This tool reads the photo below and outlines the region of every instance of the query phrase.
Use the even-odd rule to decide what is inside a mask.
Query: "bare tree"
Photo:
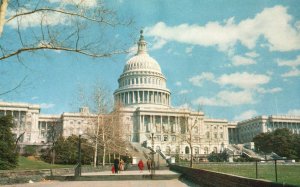
[[[0,61],[7,61],[14,56],[18,62],[22,60],[21,54],[28,52],[35,52],[49,50],[70,52],[89,56],[95,58],[109,57],[117,54],[124,53],[128,47],[124,41],[121,41],[121,38],[117,38],[112,35],[112,29],[116,30],[120,27],[126,27],[132,22],[130,20],[121,19],[114,10],[108,8],[99,0],[1,0],[0,5]],[[6,91],[1,91],[0,95],[9,93],[19,87],[19,84]],[[23,79],[20,84],[24,81]]]
[[[91,114],[83,114],[88,117],[88,125],[86,129],[86,133],[87,138],[91,141],[94,149],[94,166],[95,168],[98,161],[97,159],[99,154],[102,156],[102,165],[105,165],[106,157],[108,155],[113,154],[115,159],[116,154],[121,155],[127,152],[127,148],[126,150],[127,130],[123,126],[121,107],[120,103],[116,103],[113,107],[111,106],[113,102],[107,89],[98,82],[90,95],[84,92],[88,89],[80,88],[79,91],[78,100],[82,102],[79,103],[80,106],[88,106],[91,110]]]
[[[196,135],[198,134],[199,136],[200,125],[199,127],[200,122],[199,115],[199,108],[197,112],[193,114],[192,112],[190,115],[187,115],[187,114],[182,117],[182,121],[179,134],[180,141],[181,143],[185,143],[189,146],[190,154],[190,167],[193,167],[194,153],[193,147],[197,144],[199,144],[200,138],[201,137]]]
[[[55,151],[54,147],[57,140],[62,134],[63,129],[62,128],[62,124],[60,120],[56,118],[55,118],[50,122],[48,122],[47,142],[50,143],[51,159],[51,164],[55,164]]]

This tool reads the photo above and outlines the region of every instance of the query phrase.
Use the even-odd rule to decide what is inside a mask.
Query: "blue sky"
[[[178,107],[201,108],[207,116],[215,118],[224,118],[230,120],[240,120],[259,115],[274,115],[279,114],[300,115],[300,1],[267,1],[257,0],[203,1],[193,0],[171,1],[120,0],[105,2],[108,7],[114,8],[121,18],[132,18],[134,22],[130,28],[115,29],[110,32],[110,37],[116,40],[125,41],[129,48],[135,53],[135,45],[139,36],[139,30],[143,28],[150,55],[158,61],[167,80],[167,86],[172,92],[172,105]],[[78,87],[84,85],[85,89],[90,89],[97,83],[103,84],[111,93],[118,87],[117,80],[122,72],[124,65],[131,56],[127,54],[106,58],[94,59],[90,57],[62,52],[44,51],[33,54],[27,53],[21,55],[22,63],[17,62],[16,57],[2,62],[0,66],[1,74],[0,89],[5,90],[17,84],[24,76],[28,76],[23,86],[15,92],[0,97],[1,101],[24,102],[41,104],[43,114],[58,114],[77,110],[75,104]],[[15,27],[11,25],[6,25],[3,36]],[[100,34],[95,30],[90,33],[95,37]],[[89,0],[92,6],[94,0]]]

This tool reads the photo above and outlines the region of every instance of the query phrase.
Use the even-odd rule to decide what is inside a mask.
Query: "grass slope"
[[[195,168],[203,169],[225,173],[252,178],[256,178],[256,174],[255,163],[253,164],[219,164],[203,164],[195,165]],[[300,165],[277,165],[277,173],[278,183],[292,184],[296,185],[300,185]],[[258,165],[258,179],[263,179],[272,181],[276,182],[275,173],[275,166],[273,165]]]
[[[55,164],[53,165],[40,160],[33,160],[26,157],[20,156],[19,159],[18,166],[15,170],[35,169],[47,169],[60,168],[64,168],[75,167],[72,165],[61,165]]]

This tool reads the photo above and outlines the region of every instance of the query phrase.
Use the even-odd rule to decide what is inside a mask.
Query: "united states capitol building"
[[[180,108],[175,108],[171,106],[171,93],[167,86],[167,81],[157,61],[148,54],[146,40],[145,42],[142,32],[138,44],[138,49],[136,55],[129,59],[125,65],[123,71],[118,80],[119,87],[115,90],[114,95],[115,103],[121,103],[122,121],[128,131],[128,140],[134,145],[144,145],[148,146],[154,143],[154,148],[159,149],[166,154],[190,154],[191,151],[188,142],[192,142],[193,154],[198,155],[206,155],[214,151],[219,152],[225,149],[231,144],[238,144],[250,142],[258,133],[273,131],[278,128],[289,128],[292,132],[300,134],[300,116],[260,116],[238,122],[229,122],[224,119],[215,119],[207,118],[203,112]],[[12,115],[14,118],[15,127],[13,131],[16,137],[20,137],[20,144],[25,145],[45,145],[52,141],[48,132],[55,130],[62,136],[67,137],[73,134],[78,135],[79,131],[85,131],[90,125],[88,117],[94,115],[90,113],[87,107],[81,107],[78,113],[65,112],[60,115],[49,115],[41,114],[41,109],[39,105],[23,103],[0,102],[0,116],[7,115]]]

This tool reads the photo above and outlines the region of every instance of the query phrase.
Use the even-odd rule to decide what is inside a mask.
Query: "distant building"
[[[229,139],[230,143],[246,143],[251,142],[253,138],[257,135],[261,133],[271,132],[277,129],[287,128],[288,129],[294,133],[299,134],[300,134],[300,116],[288,116],[280,115],[274,116],[276,115],[271,115],[269,116],[259,116],[249,119],[236,123],[236,125],[229,125]]]

